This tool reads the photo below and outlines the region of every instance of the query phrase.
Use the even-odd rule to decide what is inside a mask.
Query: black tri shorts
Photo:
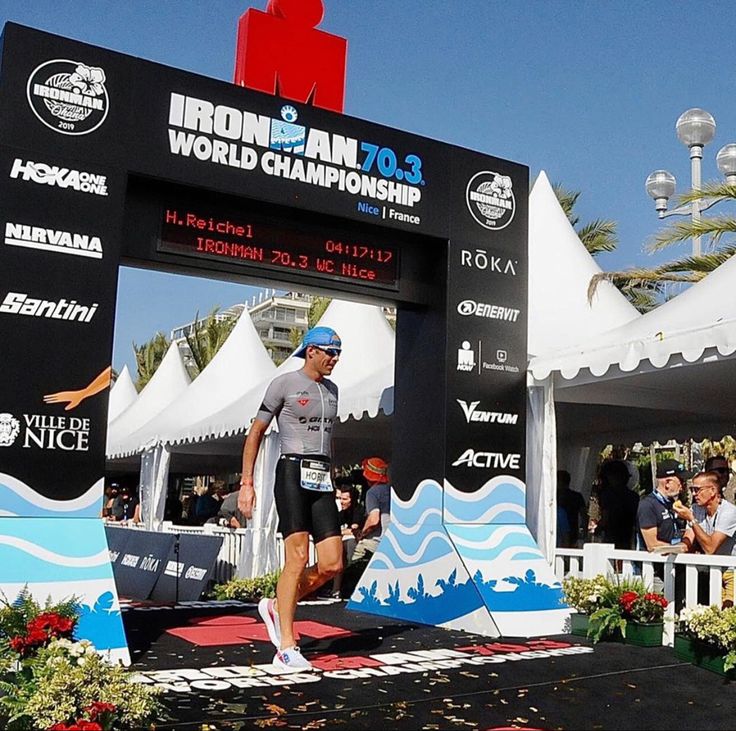
[[[282,455],[277,463],[275,476],[274,495],[279,521],[278,529],[284,538],[296,532],[307,532],[311,534],[315,544],[326,538],[341,535],[338,513],[334,491],[326,492],[319,492],[302,488],[300,482],[300,464],[302,457],[309,459],[326,459],[316,455]]]

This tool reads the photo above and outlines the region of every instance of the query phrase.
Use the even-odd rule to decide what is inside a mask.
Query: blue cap
[[[297,357],[305,358],[307,349],[310,345],[314,346],[329,347],[340,349],[342,347],[341,340],[335,331],[331,328],[323,326],[318,326],[309,330],[305,335],[299,348],[294,354]]]

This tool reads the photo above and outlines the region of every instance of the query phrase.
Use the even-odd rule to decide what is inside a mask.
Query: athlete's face
[[[340,348],[335,348],[316,346],[311,346],[313,357],[313,362],[316,369],[321,375],[330,375],[332,371],[339,359],[341,352]]]

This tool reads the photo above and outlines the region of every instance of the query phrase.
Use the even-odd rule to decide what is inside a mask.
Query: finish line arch
[[[0,83],[0,172],[1,214],[0,327],[6,354],[0,414],[0,582],[7,595],[27,582],[34,592],[58,596],[83,591],[89,606],[87,631],[98,647],[126,653],[117,604],[99,511],[102,498],[107,405],[105,376],[111,359],[118,267],[124,263],[248,282],[273,280],[397,304],[397,333],[393,465],[395,495],[393,523],[348,606],[364,611],[494,635],[540,635],[561,631],[568,612],[560,605],[561,589],[525,524],[526,357],[528,168],[515,163],[8,23],[3,32]]]

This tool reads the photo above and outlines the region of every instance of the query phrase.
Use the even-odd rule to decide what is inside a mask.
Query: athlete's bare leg
[[[279,616],[281,633],[281,650],[296,645],[293,626],[297,601],[316,590],[342,569],[342,540],[340,536],[326,538],[316,544],[317,564],[307,567],[309,546],[309,535],[306,531],[290,534],[284,541],[285,553],[285,564],[278,581],[276,595],[276,607]]]

